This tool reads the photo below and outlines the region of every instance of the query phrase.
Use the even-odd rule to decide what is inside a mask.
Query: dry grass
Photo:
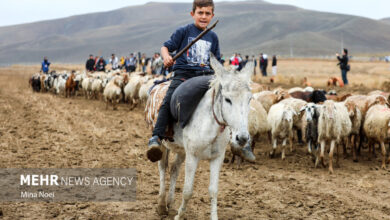
[[[308,80],[315,88],[326,88],[327,79],[332,76],[341,77],[340,69],[336,66],[337,61],[320,60],[310,59],[301,60],[297,59],[278,60],[278,74],[275,78],[275,85],[280,85],[287,88],[298,86],[302,86],[301,83],[306,76]],[[357,87],[361,90],[369,90],[382,89],[382,84],[386,81],[390,81],[390,66],[388,63],[380,62],[351,62],[351,70],[348,74],[348,79],[350,83],[349,87],[352,89]],[[270,81],[270,77],[262,77],[258,67],[257,70],[257,74],[254,80],[261,83],[269,84]],[[268,68],[268,75],[271,75],[271,68]]]

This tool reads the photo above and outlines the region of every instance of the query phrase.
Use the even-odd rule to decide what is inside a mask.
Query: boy
[[[214,16],[214,5],[213,0],[194,0],[191,15],[194,21],[194,23],[178,28],[172,35],[170,39],[164,43],[161,49],[161,54],[163,58],[165,67],[169,67],[173,65],[174,76],[161,106],[156,124],[153,133],[152,138],[149,139],[147,155],[148,159],[155,162],[161,159],[162,155],[162,151],[160,147],[161,143],[161,139],[165,137],[166,127],[171,119],[170,106],[171,97],[176,88],[184,81],[197,76],[214,73],[210,67],[209,58],[210,52],[214,54],[219,61],[220,57],[220,52],[218,38],[214,32],[210,31],[206,34],[189,49],[178,58],[174,64],[174,62],[169,52],[178,51],[182,49],[195,39],[202,31],[206,29],[208,25]]]

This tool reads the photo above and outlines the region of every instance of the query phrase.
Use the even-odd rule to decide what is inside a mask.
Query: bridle
[[[227,126],[228,126],[223,117],[222,110],[221,108],[221,115],[223,122],[220,122],[217,117],[214,110],[215,100],[215,88],[213,89],[212,98],[212,110],[213,116],[216,122],[220,127],[220,133],[224,132],[224,131],[226,127]],[[219,94],[220,92],[220,88],[218,93]],[[222,106],[221,107],[222,109]]]

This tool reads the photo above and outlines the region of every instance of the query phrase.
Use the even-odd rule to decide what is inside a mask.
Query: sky
[[[0,5],[2,9],[0,15],[0,26],[4,26],[59,18],[95,12],[109,11],[128,6],[144,4],[151,1],[158,2],[191,2],[194,0],[108,0],[34,0],[1,0]],[[390,17],[390,0],[266,0],[271,3],[294,5],[306,9],[362,16],[374,19],[378,19]],[[214,0],[214,2],[221,2],[221,0]],[[241,0],[232,0],[236,2]],[[222,0],[225,1],[233,1],[231,0]]]

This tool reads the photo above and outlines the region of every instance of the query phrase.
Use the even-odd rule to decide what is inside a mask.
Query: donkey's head
[[[249,139],[248,124],[249,105],[252,94],[249,85],[254,68],[253,62],[248,62],[244,68],[239,72],[233,71],[227,71],[213,55],[211,55],[210,62],[211,66],[214,70],[216,76],[211,85],[212,89],[215,89],[215,102],[219,109],[216,108],[216,114],[218,118],[223,120],[230,128],[232,133],[231,142],[234,145],[243,147]]]

